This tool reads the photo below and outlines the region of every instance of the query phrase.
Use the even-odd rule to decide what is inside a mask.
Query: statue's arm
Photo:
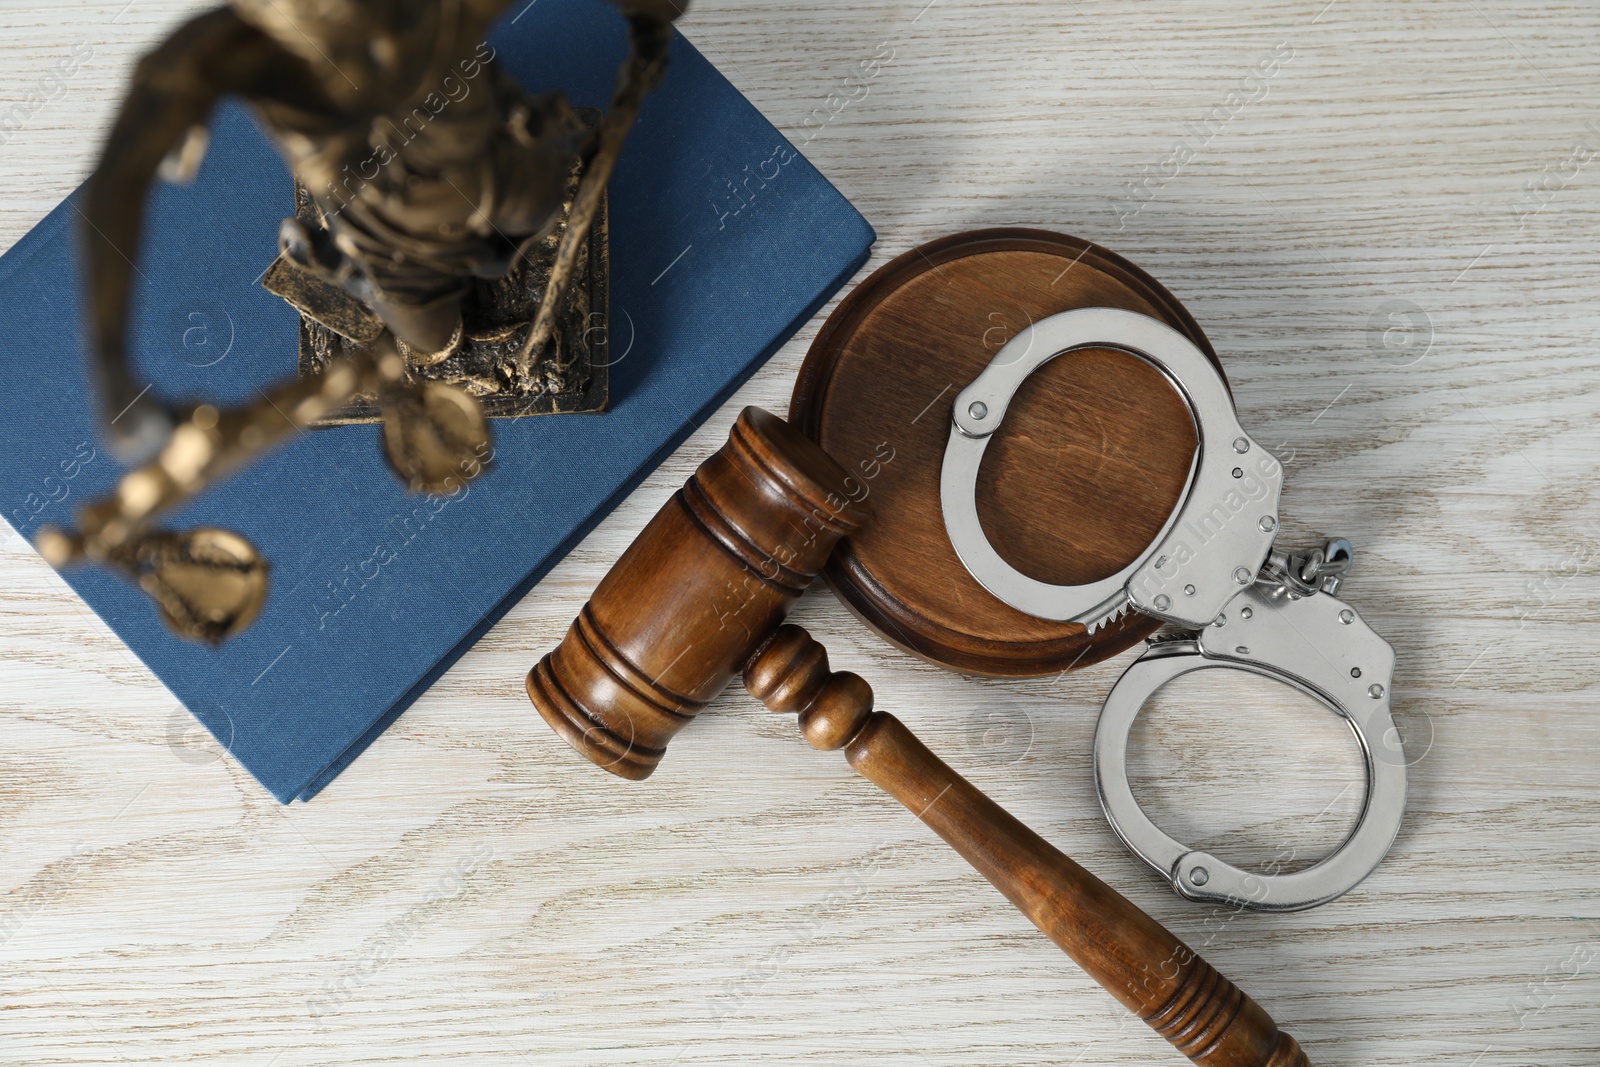
[[[332,114],[304,63],[225,7],[201,15],[185,24],[137,65],[131,87],[86,189],[82,238],[88,285],[90,341],[104,420],[113,450],[125,461],[140,462],[161,445],[171,424],[170,416],[136,379],[128,365],[126,335],[131,286],[148,189],[164,158],[196,128],[204,126],[218,99],[229,92],[285,104],[314,113]]]

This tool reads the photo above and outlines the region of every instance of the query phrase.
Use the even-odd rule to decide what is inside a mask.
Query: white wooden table
[[[1223,355],[1247,427],[1288,461],[1287,541],[1344,533],[1357,543],[1358,569],[1345,594],[1398,647],[1397,708],[1414,761],[1406,825],[1384,865],[1343,901],[1295,916],[1228,915],[1180,901],[1121,849],[1095,802],[1088,751],[1098,704],[1129,657],[1053,680],[979,682],[909,661],[860,628],[825,591],[804,600],[799,618],[930,744],[1014,812],[1175,929],[1264,1004],[1322,1065],[1589,1065],[1600,1061],[1600,778],[1596,706],[1600,599],[1600,300],[1600,8],[1585,0],[1286,1],[807,0],[785,4],[698,0],[684,30],[865,212],[881,232],[873,266],[919,242],[969,227],[1023,223],[1091,237],[1140,263],[1184,300]],[[904,811],[744,697],[728,695],[678,740],[661,772],[642,786],[609,779],[556,742],[520,692],[523,672],[552,645],[606,568],[748,402],[782,410],[818,317],[316,802],[281,809],[236,766],[18,537],[6,529],[0,552],[0,1063],[477,1064],[1167,1064],[1177,1059]],[[1355,818],[1358,764],[1346,729],[1278,688],[1219,680],[1163,698],[1136,733],[1139,795],[1178,836],[1245,862],[1326,851]],[[26,96],[57,61],[88,48],[80,70],[0,148],[0,247],[8,247],[85,177],[133,58],[198,6],[185,0],[0,0],[0,112]],[[833,114],[826,101],[866,60],[890,56],[864,96]]]

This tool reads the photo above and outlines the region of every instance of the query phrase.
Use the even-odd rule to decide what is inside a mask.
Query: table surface
[[[871,267],[930,238],[972,227],[1025,224],[1083,235],[1134,259],[1183,299],[1223,356],[1246,427],[1286,461],[1285,541],[1350,536],[1359,565],[1344,594],[1398,649],[1395,704],[1412,762],[1407,820],[1388,858],[1362,886],[1332,905],[1293,915],[1236,914],[1182,902],[1121,848],[1095,800],[1089,749],[1098,705],[1132,654],[1060,678],[976,681],[911,661],[856,624],[826,590],[797,611],[844,667],[871,678],[881,703],[1012,811],[1199,948],[1299,1038],[1316,1064],[1585,1065],[1600,1061],[1600,800],[1595,705],[1600,632],[1600,498],[1595,487],[1600,194],[1600,9],[1590,2],[1153,0],[873,0],[768,4],[697,0],[683,29],[867,215],[881,234]],[[410,1064],[607,1064],[1129,1064],[1179,1061],[905,811],[740,694],[716,702],[647,784],[615,781],[575,758],[529,709],[520,678],[560,634],[610,563],[749,402],[781,410],[819,316],[313,804],[274,804],[9,528],[0,542],[0,1063]],[[1170,832],[1240,862],[1305,861],[1337,844],[1359,811],[1361,763],[1339,720],[1278,686],[1206,673],[1141,716],[1132,764],[1140,799]],[[85,177],[135,56],[199,6],[184,0],[2,1],[0,109],[23,98],[61,58],[89,51],[66,89],[0,148],[0,248],[13,243]]]

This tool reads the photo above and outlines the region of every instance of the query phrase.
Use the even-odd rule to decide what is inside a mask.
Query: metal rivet
[[[1193,884],[1197,886],[1204,886],[1209,880],[1209,873],[1206,868],[1197,866],[1190,871],[1190,879]]]
[[[1242,468],[1235,467],[1232,471],[1232,478],[1239,479],[1243,477],[1243,472]]]
[[[1378,699],[1382,697],[1384,693],[1384,687],[1376,683],[1369,687],[1369,696],[1374,699]]]
[[[988,413],[987,405],[981,401],[975,401],[969,405],[968,413],[972,418],[980,420],[986,417]]]
[[[1154,598],[1154,605],[1158,611],[1166,611],[1170,606],[1171,602],[1169,596],[1162,594]]]
[[[1253,609],[1248,605],[1241,608],[1241,617],[1247,620],[1253,618]]]
[[[1358,667],[1353,667],[1350,672],[1350,676],[1353,678],[1360,678],[1362,675],[1362,670]]]
[[[1236,647],[1236,653],[1240,655],[1250,655],[1250,649],[1246,646],[1241,645]]]
[[[1248,585],[1251,580],[1251,573],[1247,568],[1239,567],[1234,572],[1234,578],[1236,582],[1241,585]]]
[[[1189,584],[1184,587],[1184,591],[1186,595],[1191,596],[1195,595],[1196,591],[1196,586]]]
[[[1233,447],[1236,453],[1245,454],[1249,449],[1249,441],[1243,437],[1239,437],[1234,440]]]
[[[1260,520],[1258,525],[1261,530],[1265,532],[1271,532],[1275,530],[1277,526],[1277,520],[1272,516],[1263,516]]]
[[[1339,618],[1340,622],[1346,625],[1353,624],[1355,617],[1354,612],[1348,608],[1343,610],[1339,614]]]

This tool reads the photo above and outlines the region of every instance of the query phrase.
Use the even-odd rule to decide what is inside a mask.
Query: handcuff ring
[[[1194,628],[1207,625],[1256,573],[1272,547],[1282,483],[1282,465],[1243,431],[1220,374],[1196,345],[1172,327],[1148,316],[1118,309],[1086,308],[1042,318],[1007,343],[978,377],[957,396],[941,474],[941,503],[947,532],[961,561],[982,585],[1008,605],[1040,618],[1085,624],[1091,632],[1132,608],[1174,624]],[[1196,425],[1197,451],[1180,501],[1155,539],[1133,562],[1111,576],[1083,585],[1052,585],[1023,575],[997,554],[984,533],[976,510],[976,486],[982,457],[1019,386],[1039,367],[1056,358],[1093,347],[1119,350],[1140,358],[1162,373],[1182,397]]]
[[[1039,320],[1010,341],[955,401],[941,476],[941,503],[947,532],[960,559],[978,582],[1006,604],[1039,618],[1084,623],[1091,632],[1131,608],[1187,631],[1160,637],[1120,678],[1105,702],[1094,745],[1097,790],[1114,833],[1186,898],[1269,911],[1302,910],[1338,897],[1365,878],[1388,851],[1404,815],[1406,762],[1389,706],[1395,658],[1392,648],[1335,595],[1351,560],[1349,543],[1335,540],[1308,562],[1275,548],[1282,465],[1243,431],[1220,373],[1191,340],[1158,319],[1119,309],[1089,307]],[[1111,576],[1083,585],[1053,585],[1025,576],[999,556],[984,534],[976,509],[977,478],[983,454],[1022,381],[1051,359],[1090,348],[1109,348],[1133,354],[1159,370],[1181,395],[1194,421],[1198,446],[1183,494],[1159,534],[1132,563]],[[1366,794],[1356,828],[1337,850],[1310,868],[1292,873],[1252,874],[1176,842],[1153,824],[1135,801],[1125,773],[1128,736],[1138,712],[1162,685],[1190,672],[1209,668],[1239,669],[1285,682],[1318,700],[1350,722],[1364,755]]]
[[[1397,834],[1404,812],[1407,784],[1406,762],[1389,703],[1395,660],[1393,648],[1342,601],[1326,592],[1292,598],[1284,589],[1262,583],[1237,596],[1220,617],[1193,638],[1156,642],[1122,674],[1105,701],[1094,738],[1094,768],[1097,793],[1111,826],[1124,845],[1170,882],[1176,892],[1191,900],[1268,911],[1300,911],[1333,900],[1359,884],[1380,863]],[[1290,873],[1252,873],[1179,843],[1154,825],[1132,794],[1126,764],[1130,730],[1141,709],[1164,685],[1194,671],[1219,668],[1240,669],[1294,686],[1347,720],[1362,750],[1366,790],[1355,828],[1339,847],[1311,867]]]

